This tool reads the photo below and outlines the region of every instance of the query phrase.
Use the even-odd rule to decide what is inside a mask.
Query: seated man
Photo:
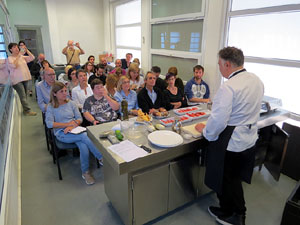
[[[42,63],[45,59],[45,55],[41,53],[42,54],[39,54],[37,61],[34,62],[30,68],[30,72],[34,79],[35,80],[41,81],[40,72],[42,67]]]
[[[101,57],[100,60],[100,65],[101,63],[104,67],[104,72],[105,74],[109,74],[114,68],[110,65],[107,64],[107,59],[105,57]]]
[[[184,90],[185,90],[185,93],[190,104],[191,103],[206,103],[210,102],[209,96],[210,94],[208,85],[202,80],[202,78],[204,74],[204,69],[201,65],[197,65],[193,68],[194,76],[190,81],[187,82],[187,83]]]
[[[149,71],[146,75],[144,80],[145,82],[145,87],[141,89],[137,96],[138,100],[138,104],[144,113],[148,113],[153,114],[157,112],[158,111],[166,111],[166,102],[164,98],[164,95],[159,88],[154,87],[156,82],[156,77],[153,73]]]
[[[121,67],[122,65],[122,63],[120,59],[116,59],[115,62],[115,69],[110,72],[111,73],[116,73],[116,69],[119,68],[121,68],[121,69],[122,71],[122,75],[126,75],[126,70],[122,68]]]
[[[166,81],[159,77],[161,72],[161,68],[157,66],[153,66],[151,69],[152,73],[156,76],[156,80],[155,87],[160,89],[162,92],[166,89],[167,85]]]
[[[91,87],[93,91],[93,95],[87,98],[84,103],[82,111],[85,118],[94,125],[95,125],[102,122],[107,122],[112,121],[117,119],[117,115],[116,111],[119,110],[119,106],[118,102],[113,99],[114,98],[109,97],[107,90],[104,87],[102,82],[98,79],[94,79],[91,84]]]
[[[92,81],[97,78],[101,80],[104,86],[106,82],[106,77],[107,77],[105,73],[104,72],[105,68],[104,65],[100,64],[99,64],[96,69],[96,73],[90,76],[88,80],[88,84],[91,84]]]
[[[131,60],[133,57],[132,53],[128,53],[127,52],[126,57],[127,58],[121,59],[122,66],[121,67],[126,70],[128,68],[129,68],[131,61]]]
[[[76,76],[79,82],[79,85],[73,88],[72,91],[72,99],[77,105],[79,109],[82,109],[83,105],[87,97],[94,95],[91,88],[87,81],[87,75],[85,71],[81,69],[80,69],[76,72]]]
[[[36,86],[37,100],[39,107],[44,114],[47,110],[48,103],[50,102],[50,92],[52,87],[55,82],[56,75],[54,70],[51,68],[49,68],[45,70],[44,69],[43,74],[44,80],[40,81]]]

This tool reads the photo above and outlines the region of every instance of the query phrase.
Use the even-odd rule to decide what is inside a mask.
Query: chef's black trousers
[[[225,155],[224,168],[223,180],[222,187],[222,193],[217,195],[219,199],[221,209],[231,214],[235,213],[241,215],[246,215],[246,209],[245,204],[244,195],[240,173],[243,164],[248,157],[248,155],[252,154],[251,151],[253,152],[253,148],[248,149],[242,152],[236,152],[226,151]]]

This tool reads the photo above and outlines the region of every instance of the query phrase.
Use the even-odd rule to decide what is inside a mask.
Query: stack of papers
[[[115,144],[109,147],[108,148],[113,152],[122,158],[124,161],[129,162],[141,157],[143,157],[149,154],[143,149],[137,146],[132,142],[128,140],[126,140],[119,143],[120,144]]]
[[[76,127],[69,132],[73,134],[78,134],[83,132],[86,131],[86,128],[81,126],[78,126]]]

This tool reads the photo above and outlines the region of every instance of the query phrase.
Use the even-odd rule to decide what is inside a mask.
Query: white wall
[[[49,45],[50,41],[48,22],[46,14],[46,9],[44,0],[7,0],[7,7],[9,11],[10,15],[10,22],[17,41],[18,40],[18,36],[17,32],[16,25],[23,25],[40,26],[42,35],[44,51],[49,61],[53,61],[52,60],[51,46]]]
[[[73,40],[80,43],[81,48],[85,51],[85,55],[81,55],[81,64],[85,63],[89,55],[94,55],[96,58],[96,62],[98,62],[98,55],[103,52],[105,48],[104,43],[104,34],[103,4],[102,0],[46,0],[47,15],[48,17],[50,34],[54,63],[66,63],[66,58],[61,52],[66,45],[68,40]]]

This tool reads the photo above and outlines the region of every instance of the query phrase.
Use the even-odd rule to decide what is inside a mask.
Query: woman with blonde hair
[[[143,77],[140,76],[139,72],[139,68],[138,64],[134,63],[131,63],[129,68],[128,69],[127,77],[128,76],[130,80],[130,89],[136,91],[137,93],[140,89],[144,87],[144,81]]]
[[[68,94],[68,91],[65,85],[61,82],[55,82],[51,89],[50,96],[50,102],[47,108],[46,117],[46,124],[48,128],[53,128],[54,134],[58,140],[64,143],[75,143],[78,147],[80,151],[80,159],[81,163],[82,177],[86,182],[86,184],[90,185],[96,183],[92,175],[89,171],[89,151],[100,161],[102,160],[102,156],[91,140],[90,140],[85,132],[78,134],[72,134],[71,131],[82,123],[82,118],[78,108],[75,103],[67,98]]]
[[[118,78],[116,74],[109,74],[106,79],[106,82],[105,87],[107,91],[109,96],[113,98],[114,94],[116,93],[116,89],[118,81]]]
[[[136,92],[130,89],[130,82],[129,78],[125,76],[121,76],[118,82],[117,89],[117,91],[114,96],[115,100],[120,104],[120,114],[121,112],[121,103],[124,98],[127,101],[128,105],[128,109],[129,113],[133,115],[137,115],[138,107],[137,99],[137,95]]]
[[[184,86],[183,82],[181,78],[177,77],[178,73],[178,71],[176,67],[171,67],[168,69],[168,73],[170,73],[174,74],[176,79],[175,82],[175,86],[182,90],[184,90]]]

